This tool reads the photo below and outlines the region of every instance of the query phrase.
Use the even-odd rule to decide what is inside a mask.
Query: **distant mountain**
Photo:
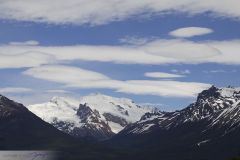
[[[45,122],[38,117],[32,113],[25,107],[21,104],[15,102],[1,95],[0,96],[0,149],[3,150],[16,150],[14,149],[22,150],[26,149],[30,150],[35,149],[51,149],[63,146],[67,141],[71,141],[71,137],[61,132],[55,128],[51,125]]]
[[[240,88],[226,87],[228,88],[217,88],[213,86],[207,90],[205,90],[198,95],[196,102],[191,104],[187,107],[179,111],[171,112],[163,112],[147,113],[137,122],[129,125],[117,135],[112,138],[109,143],[121,148],[135,148],[130,155],[139,155],[138,159],[144,159],[148,158],[153,159],[157,159],[172,160],[177,158],[180,159],[225,159],[239,155],[240,155]]]
[[[52,98],[49,102],[42,104],[37,104],[28,106],[28,109],[40,117],[45,121],[51,124],[60,130],[71,135],[75,137],[84,137],[85,139],[89,139],[104,140],[109,138],[120,131],[126,126],[139,120],[140,120],[141,116],[148,112],[152,112],[156,109],[152,107],[142,107],[134,103],[132,100],[124,98],[119,98],[111,97],[106,95],[98,94],[91,94],[91,95],[83,97],[78,100],[66,97],[56,97]]]

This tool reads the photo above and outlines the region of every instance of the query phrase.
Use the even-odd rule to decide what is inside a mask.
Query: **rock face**
[[[47,103],[28,106],[28,109],[40,117],[47,122],[51,124],[60,130],[73,136],[76,137],[92,140],[103,140],[108,139],[120,131],[126,126],[139,120],[141,116],[148,112],[151,112],[155,109],[151,107],[142,107],[135,104],[132,100],[124,98],[117,98],[104,95],[100,94],[91,94],[91,95],[83,97],[78,100],[70,98],[64,97],[54,97],[51,101]]]
[[[28,109],[21,104],[15,102],[1,95],[0,96],[0,150],[11,150],[18,149],[22,150],[27,149],[31,150],[32,149],[48,149],[60,146],[67,142],[68,136],[42,120],[29,111]]]
[[[113,115],[110,113],[103,113],[103,115],[107,121],[108,121],[118,124],[123,127],[127,126],[129,124],[126,119]]]
[[[141,119],[141,120],[128,126],[112,139],[110,143],[118,146],[131,147],[139,147],[138,153],[144,152],[148,158],[155,158],[158,154],[158,158],[162,158],[166,160],[178,157],[181,159],[225,159],[231,157],[237,156],[240,152],[240,89],[231,87],[225,88],[217,88],[213,86],[210,88],[200,93],[195,103],[190,104],[189,106],[179,111],[171,112],[164,112],[146,113]],[[143,156],[139,159],[147,157]],[[172,154],[176,155],[173,158]]]

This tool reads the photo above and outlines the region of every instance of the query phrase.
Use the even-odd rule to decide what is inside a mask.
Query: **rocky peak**
[[[201,116],[202,117],[204,117],[211,114],[222,110],[227,108],[231,107],[232,104],[236,103],[236,102],[240,97],[240,90],[236,88],[231,87],[223,88],[218,88],[214,86],[213,86],[208,89],[203,91],[198,95],[197,100],[197,101],[189,106],[189,108],[186,108],[190,111],[194,111],[195,113],[194,112],[195,116],[197,114]],[[197,113],[196,112],[197,109]]]
[[[77,115],[82,119],[83,119],[91,115],[93,112],[90,107],[86,105],[86,102],[85,104],[81,104],[79,105],[79,109],[77,111]]]
[[[15,102],[11,100],[4,96],[0,95],[0,117],[4,117],[15,116],[19,114],[17,113],[22,113],[27,111],[27,109],[21,104]]]
[[[197,100],[197,101],[201,100],[205,100],[211,98],[217,98],[221,95],[218,88],[213,85],[214,86],[212,86],[208,89],[203,91],[200,93],[199,94]]]
[[[87,119],[91,118],[91,120],[95,122],[100,121],[97,119],[101,118],[101,117],[98,111],[97,110],[93,110],[85,103],[86,104],[81,104],[79,105],[79,109],[77,110],[77,114],[82,121],[82,122],[86,122],[87,120]]]
[[[6,97],[2,95],[0,95],[0,102],[1,104],[4,103],[11,101],[11,100]]]

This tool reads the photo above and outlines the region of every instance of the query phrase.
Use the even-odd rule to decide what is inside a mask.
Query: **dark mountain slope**
[[[60,132],[49,124],[43,121],[32,113],[26,108],[21,104],[15,102],[3,96],[0,96],[0,149],[12,150],[17,149],[21,150],[28,149],[45,149],[58,147],[65,143],[66,141],[70,140],[68,136],[61,132]]]

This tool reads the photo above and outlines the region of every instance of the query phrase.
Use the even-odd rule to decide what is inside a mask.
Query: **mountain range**
[[[213,86],[207,90],[202,91],[198,96],[196,102],[181,110],[172,112],[165,112],[147,113],[137,122],[128,126],[112,139],[110,143],[111,145],[120,146],[126,148],[135,148],[133,153],[140,156],[136,159],[144,159],[148,158],[153,159],[176,159],[177,156],[181,159],[226,159],[240,154],[240,89],[231,87],[219,89]],[[144,151],[144,155],[138,154]]]
[[[156,159],[173,160],[177,159],[186,160],[209,160],[216,159],[225,160],[235,157],[240,156],[240,88],[229,87],[223,88],[218,88],[213,86],[208,89],[203,91],[197,96],[196,101],[185,108],[176,111],[170,112],[161,111],[153,107],[146,107],[138,105],[129,99],[112,97],[100,94],[94,94],[76,99],[65,97],[54,97],[50,101],[43,104],[37,104],[26,107],[3,96],[0,96],[0,149],[57,149],[66,153],[64,157],[68,159],[77,159],[81,158],[88,159]]]
[[[110,138],[114,135],[121,131],[126,126],[137,121],[146,113],[155,111],[156,109],[152,107],[143,107],[136,104],[131,100],[126,98],[119,98],[111,97],[106,95],[98,94],[91,94],[91,95],[83,97],[79,99],[75,99],[67,97],[53,97],[49,102],[41,104],[37,104],[28,106],[28,109],[40,117],[45,121],[51,124],[60,130],[73,136],[78,138],[82,138],[92,140],[105,140]]]

